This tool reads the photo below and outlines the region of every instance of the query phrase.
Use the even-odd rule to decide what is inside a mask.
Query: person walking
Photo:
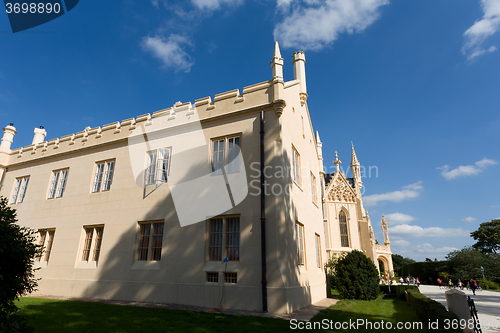
[[[476,279],[471,279],[470,282],[470,287],[473,293],[473,295],[475,295],[475,291],[477,288],[477,284],[475,280]]]

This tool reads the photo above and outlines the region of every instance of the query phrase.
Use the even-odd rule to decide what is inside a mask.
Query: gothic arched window
[[[347,220],[346,215],[344,211],[341,211],[339,215],[339,225],[340,229],[341,245],[343,247],[349,247],[349,240],[347,224]]]

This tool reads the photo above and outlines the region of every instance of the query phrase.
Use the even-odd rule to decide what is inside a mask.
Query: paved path
[[[479,318],[483,326],[482,333],[500,333],[500,292],[488,291],[485,290],[481,291],[477,291],[475,296],[472,292],[465,289],[463,291],[467,296],[471,296],[475,303]],[[441,289],[437,286],[420,285],[420,290],[422,294],[441,303],[447,308],[445,292],[447,290]],[[492,327],[486,329],[485,325],[489,319]]]
[[[321,310],[325,309],[334,304],[340,299],[339,297],[333,298],[326,298],[318,302],[289,314],[268,313],[223,309],[212,309],[198,306],[194,306],[174,304],[139,302],[130,301],[108,300],[93,298],[77,298],[42,295],[31,295],[27,297],[30,297],[52,299],[69,300],[104,303],[111,304],[132,306],[147,307],[194,311],[207,312],[214,313],[212,312],[234,315],[257,316],[275,318],[280,318],[286,320],[296,319],[303,321],[308,321]]]

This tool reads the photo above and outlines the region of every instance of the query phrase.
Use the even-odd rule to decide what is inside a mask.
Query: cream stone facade
[[[332,175],[323,172],[322,143],[313,130],[308,108],[304,52],[293,53],[294,80],[285,82],[283,78],[283,62],[277,42],[271,64],[272,79],[237,90],[199,99],[192,103],[177,103],[170,108],[45,141],[46,129],[36,128],[32,145],[11,150],[16,130],[13,125],[6,126],[0,147],[1,196],[5,196],[16,210],[20,224],[39,231],[39,243],[45,246],[45,253],[36,260],[36,276],[41,278],[36,294],[184,304],[209,307],[289,313],[325,298],[326,291],[324,263],[335,253],[360,249],[376,263],[383,262],[385,270],[392,270],[390,244],[385,223],[385,245],[376,245],[370,218],[362,205],[360,165],[353,148],[352,164],[353,178],[347,178],[338,168]],[[129,138],[134,130],[146,127],[157,119],[189,118],[195,109],[208,146],[201,156],[212,173],[209,177],[225,179],[229,193],[231,185],[226,179],[245,170],[248,192],[244,198],[216,216],[206,215],[206,220],[182,227],[169,184],[173,170],[195,171],[196,165],[182,165],[174,148],[145,150],[138,156],[131,154]],[[200,200],[211,194],[209,187],[183,194],[193,210],[201,209]],[[140,187],[132,164],[138,160],[145,165]]]

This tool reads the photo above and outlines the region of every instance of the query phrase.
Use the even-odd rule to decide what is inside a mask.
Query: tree
[[[334,264],[334,279],[336,288],[342,298],[347,299],[358,299],[365,300],[376,299],[379,293],[379,283],[380,279],[376,267],[368,257],[358,250],[354,250],[345,256],[341,256]]]
[[[485,275],[488,280],[496,281],[500,281],[500,255],[496,254],[486,254],[479,251],[472,247],[466,247],[460,250],[450,252],[446,257],[448,261],[448,265],[450,273],[450,277],[453,280],[461,279],[463,281],[473,278],[477,279],[482,278],[481,266],[484,268]]]
[[[10,207],[6,198],[0,196],[0,255],[1,259],[0,264],[0,332],[8,332],[27,331],[31,330],[26,325],[25,320],[17,315],[18,307],[14,304],[14,300],[27,293],[34,291],[37,286],[37,280],[34,278],[33,269],[34,258],[41,253],[41,246],[35,245],[35,231],[26,227],[22,227],[17,224],[16,211]]]
[[[481,223],[477,231],[471,232],[471,235],[477,242],[472,246],[476,249],[484,253],[500,253],[500,219],[496,219],[488,222]]]
[[[401,269],[405,266],[409,264],[415,263],[416,261],[412,259],[407,257],[405,258],[402,256],[398,254],[392,254],[392,256],[394,271],[395,272],[399,275],[402,276],[402,272]]]

